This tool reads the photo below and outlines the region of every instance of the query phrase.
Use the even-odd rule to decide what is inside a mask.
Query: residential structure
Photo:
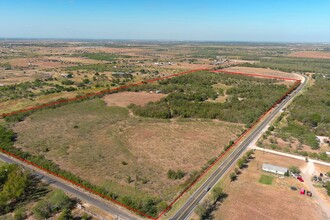
[[[284,175],[288,170],[287,168],[282,167],[269,164],[263,164],[262,168],[264,171],[273,173],[278,174]]]

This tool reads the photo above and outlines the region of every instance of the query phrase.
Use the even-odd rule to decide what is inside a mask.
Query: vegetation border
[[[103,90],[99,92],[87,94],[83,96],[72,98],[51,102],[37,106],[31,107],[8,113],[3,113],[2,116],[3,118],[14,115],[28,112],[43,108],[50,107],[88,98],[97,97],[97,96],[113,92],[116,92],[127,88],[142,85],[140,84],[150,83],[191,73],[201,71],[209,71],[215,73],[233,74],[246,76],[267,78],[283,80],[295,81],[294,85],[290,87],[288,91],[263,114],[250,126],[250,128],[243,132],[226,151],[225,151],[206,169],[190,184],[171,202],[169,206],[156,217],[155,218],[144,213],[136,209],[126,205],[110,197],[96,191],[83,185],[73,181],[67,178],[45,168],[39,165],[14,154],[5,150],[1,148],[0,149],[1,152],[39,169],[45,171],[45,172],[79,187],[91,193],[120,206],[141,216],[151,219],[155,220],[159,219],[190,189],[224,156],[252,129],[256,126],[257,123],[261,120],[279,103],[301,83],[301,81],[293,78],[270,76],[258,74],[250,74],[239,72],[234,72],[223,70],[199,69],[195,69],[193,70],[187,71],[163,77],[156,78],[131,84],[118,87],[111,89]]]

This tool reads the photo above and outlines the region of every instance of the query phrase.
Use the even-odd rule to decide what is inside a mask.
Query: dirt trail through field
[[[313,173],[315,173],[315,169],[314,164],[313,162],[308,162],[304,168],[303,167],[302,172],[301,174],[309,190],[312,192],[313,196],[314,197],[321,208],[323,212],[324,219],[330,219],[330,207],[324,199],[320,196],[318,192],[315,188],[311,180]]]

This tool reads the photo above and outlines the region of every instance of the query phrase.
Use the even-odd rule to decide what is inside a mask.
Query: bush
[[[325,188],[326,188],[328,196],[330,196],[330,183],[329,180],[326,184]]]
[[[300,174],[301,172],[299,168],[295,166],[290,166],[289,171],[292,173],[296,174]]]
[[[60,190],[54,190],[50,195],[43,199],[38,202],[33,208],[33,213],[38,219],[42,219],[49,218],[55,214],[63,210],[69,210],[72,208],[73,204],[72,200],[62,191]]]
[[[213,201],[217,201],[224,195],[223,190],[220,186],[215,186],[217,187],[214,187],[212,191]]]
[[[50,205],[47,201],[43,200],[41,200],[33,207],[32,211],[34,215],[37,219],[45,219],[51,217],[52,211]]]
[[[236,177],[236,173],[232,172],[231,174],[230,172],[230,177],[231,181],[235,181]]]
[[[169,171],[168,169],[167,176],[169,179],[182,179],[185,175],[185,173],[181,170],[179,170],[175,171],[170,169]]]
[[[26,210],[23,208],[19,208],[15,210],[14,215],[14,220],[22,220],[26,219]]]
[[[245,162],[241,157],[237,162],[237,166],[241,169],[244,167],[245,163]]]
[[[64,85],[73,85],[74,83],[74,81],[66,79],[67,80],[63,80],[61,83]]]

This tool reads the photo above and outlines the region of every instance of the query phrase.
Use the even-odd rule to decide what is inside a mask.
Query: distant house
[[[288,170],[287,168],[277,166],[269,164],[263,164],[262,169],[263,170],[267,172],[271,172],[272,173],[284,175]]]
[[[113,76],[117,78],[131,78],[132,76],[133,75],[129,73],[119,72],[113,72],[112,75]]]

